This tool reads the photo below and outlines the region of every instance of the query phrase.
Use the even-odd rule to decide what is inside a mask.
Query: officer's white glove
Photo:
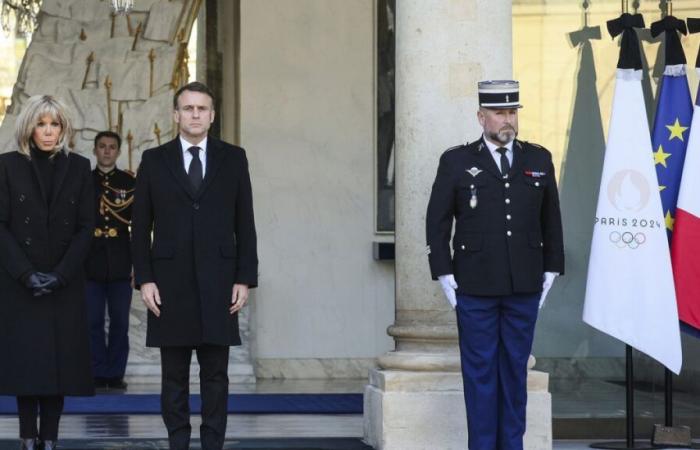
[[[559,274],[554,272],[545,272],[543,276],[543,286],[539,304],[540,310],[544,305],[546,297],[552,285],[554,280]]]
[[[443,275],[438,277],[440,283],[443,291],[448,301],[454,310],[457,303],[455,290],[459,287],[458,286],[452,273],[447,275]]]

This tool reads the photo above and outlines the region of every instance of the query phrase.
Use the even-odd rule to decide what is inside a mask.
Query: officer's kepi
[[[519,82],[512,80],[489,80],[478,82],[479,106],[491,109],[505,109],[522,108],[519,102]]]

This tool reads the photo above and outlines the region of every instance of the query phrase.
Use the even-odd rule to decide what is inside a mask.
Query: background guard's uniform
[[[94,198],[96,223],[92,245],[86,262],[88,314],[90,325],[91,349],[94,375],[98,383],[117,384],[123,379],[129,351],[128,324],[132,293],[131,282],[132,267],[130,245],[131,206],[133,202],[135,179],[131,173],[115,168],[107,174],[96,168],[93,173]],[[105,311],[106,307],[109,315],[109,334],[105,337]]]
[[[527,360],[530,354],[544,272],[564,272],[563,240],[558,195],[550,152],[539,146],[517,140],[513,142],[513,165],[504,179],[483,138],[471,144],[454,147],[442,155],[428,207],[426,228],[430,267],[433,279],[453,273],[457,283],[457,313],[468,424],[470,449],[522,449],[522,437],[525,431]],[[450,248],[453,221],[457,221],[452,241],[453,253]]]

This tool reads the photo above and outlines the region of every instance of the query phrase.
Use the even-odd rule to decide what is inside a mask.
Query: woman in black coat
[[[89,160],[70,152],[67,144],[72,133],[70,118],[64,104],[51,96],[34,96],[27,101],[17,119],[15,131],[17,149],[0,155],[0,360],[3,365],[0,371],[0,395],[13,395],[17,397],[22,449],[55,449],[64,395],[83,396],[94,395],[90,361],[84,292],[83,264],[89,249],[93,232],[92,188]]]

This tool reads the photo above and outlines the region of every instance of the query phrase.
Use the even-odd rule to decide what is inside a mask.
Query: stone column
[[[431,281],[425,246],[425,213],[440,154],[447,148],[478,138],[481,132],[476,116],[478,106],[477,81],[481,79],[506,79],[512,76],[511,0],[401,0],[396,6],[396,321],[387,331],[396,341],[396,350],[379,358],[380,369],[371,371],[370,382],[365,391],[365,438],[374,448],[388,450],[437,449],[466,449],[467,435],[455,316],[436,283]],[[530,372],[529,381],[528,428],[525,448],[540,450],[551,448],[551,400],[547,388],[547,375]]]

